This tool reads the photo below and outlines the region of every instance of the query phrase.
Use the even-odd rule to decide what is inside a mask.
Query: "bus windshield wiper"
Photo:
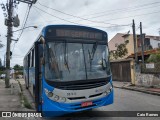
[[[102,58],[102,64],[101,62],[102,68],[104,71],[107,67],[107,63],[106,59]]]
[[[64,52],[64,64],[67,68],[70,74],[70,68],[69,70],[68,62],[66,57],[67,49],[67,43],[65,42],[64,46],[65,44]],[[68,56],[68,55],[67,54],[67,56]]]
[[[90,71],[92,68],[92,61],[94,57],[97,47],[98,43],[97,45],[97,40],[93,45],[91,53],[88,49],[89,58],[90,62]]]
[[[98,43],[97,45],[97,40],[93,45],[91,53],[89,50],[88,50],[90,61],[92,61],[94,57],[97,47]]]

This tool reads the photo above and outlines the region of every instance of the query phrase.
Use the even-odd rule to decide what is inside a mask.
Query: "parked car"
[[[0,77],[0,79],[4,79],[6,75],[5,74],[1,74]]]

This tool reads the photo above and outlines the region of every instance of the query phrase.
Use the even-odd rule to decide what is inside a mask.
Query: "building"
[[[116,48],[119,44],[124,43],[126,42],[124,41],[128,41],[128,45],[127,43],[126,47],[128,51],[128,54],[122,58],[120,59],[130,58],[134,57],[134,49],[133,34],[128,34],[118,33],[109,41],[108,46],[109,44],[109,51],[114,51],[118,48]],[[144,50],[147,54],[144,55],[147,57],[148,57],[150,53],[151,52],[152,54],[154,50],[155,52],[155,49],[160,48],[160,36],[145,35],[144,44]],[[140,54],[138,54],[138,59],[141,59],[141,50],[142,52],[141,43],[140,35],[136,35],[136,39],[137,43],[136,45],[137,49],[136,52]],[[150,52],[148,52],[149,50]]]
[[[122,58],[118,58],[117,60],[113,59],[111,61],[112,77],[113,81],[130,82],[133,84],[137,84],[138,83],[136,79],[137,79],[137,74],[138,70],[134,67],[134,49],[133,34],[128,34],[118,33],[109,41],[108,46],[109,44],[109,51],[116,51],[118,45],[119,45],[126,42],[127,41],[126,47],[128,51],[128,54]],[[157,36],[145,35],[144,44],[144,58],[146,59],[148,58],[150,54],[155,53],[159,50],[156,49],[160,48],[160,36]],[[136,48],[137,48],[136,50],[138,58],[138,60],[140,60],[142,59],[141,54],[142,56],[141,42],[140,35],[136,35],[136,43],[137,41]],[[136,72],[134,71],[136,70]]]

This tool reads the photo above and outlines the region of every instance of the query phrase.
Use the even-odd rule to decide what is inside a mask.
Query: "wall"
[[[109,51],[114,50],[116,50],[118,48],[114,46],[116,46],[116,43],[118,45],[122,43],[124,43],[124,38],[121,36],[125,35],[121,33],[117,33],[108,43],[109,49]]]
[[[136,73],[136,85],[140,86],[149,87],[160,87],[160,75],[148,74],[146,74]]]
[[[134,53],[134,46],[133,39],[133,35],[132,34],[130,35],[129,36],[124,38],[125,42],[127,40],[129,40],[129,42],[126,46],[126,47],[128,50],[128,55],[126,56],[132,55],[130,54]]]
[[[160,43],[160,40],[158,40],[150,39],[150,43],[153,49],[156,48],[158,48],[158,43]]]

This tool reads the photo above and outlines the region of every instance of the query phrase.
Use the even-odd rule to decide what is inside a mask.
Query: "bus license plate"
[[[83,102],[81,105],[81,107],[84,107],[93,105],[94,104],[90,101],[88,102]]]

